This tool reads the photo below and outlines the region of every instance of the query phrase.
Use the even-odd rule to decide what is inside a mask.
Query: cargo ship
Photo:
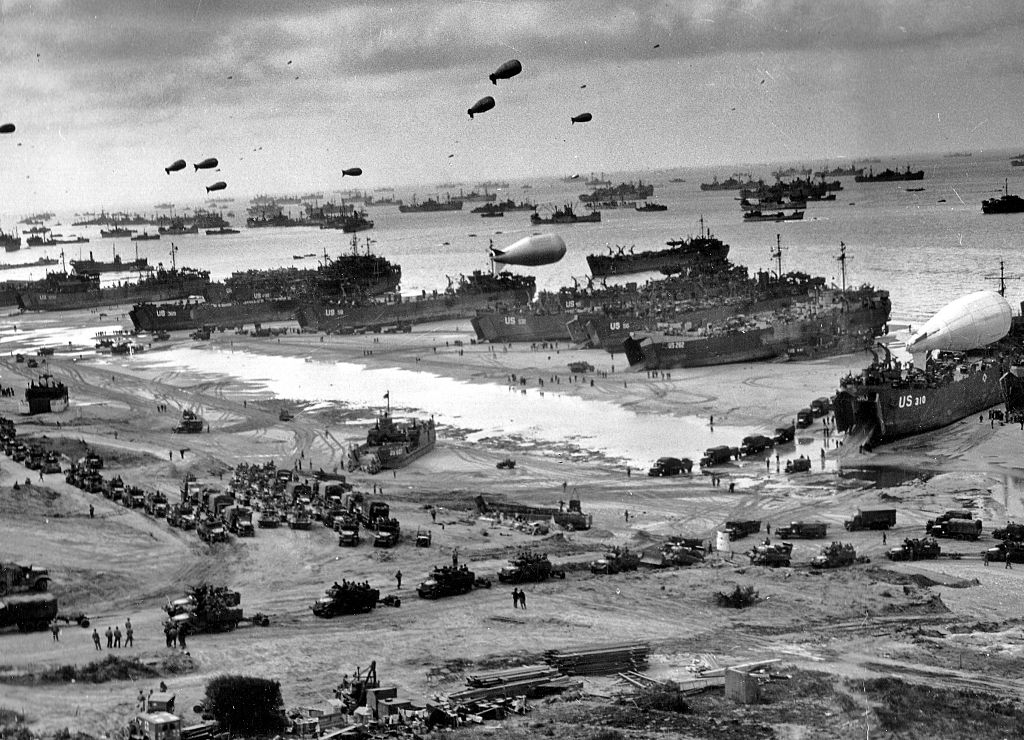
[[[583,203],[598,203],[606,201],[629,201],[644,200],[653,195],[654,186],[650,184],[644,184],[641,180],[635,183],[630,182],[611,187],[599,187],[588,194],[581,194],[578,199]]]
[[[395,292],[371,298],[323,298],[317,295],[305,297],[299,301],[298,319],[300,326],[335,333],[349,333],[359,331],[397,328],[408,330],[415,324],[436,321],[470,318],[479,310],[485,310],[497,304],[523,305],[532,301],[536,288],[535,277],[502,272],[496,275],[475,270],[469,277],[462,276],[457,285],[449,278],[449,287],[441,292],[424,293],[410,298]]]
[[[6,233],[0,230],[0,245],[2,245],[7,252],[19,251],[21,247],[21,237],[14,233]]]
[[[109,229],[101,229],[101,237],[106,238],[117,238],[130,237],[134,232],[134,230],[122,227],[114,227]],[[72,225],[84,225],[80,221]]]
[[[862,173],[855,176],[855,182],[885,182],[900,181],[923,180],[924,176],[924,170],[911,171],[908,164],[904,172],[888,169],[876,174],[870,168],[867,174]]]
[[[738,173],[734,173],[732,176],[722,181],[718,181],[716,176],[711,183],[701,183],[700,186],[701,191],[738,190],[745,188],[755,188],[763,184],[753,180],[751,176]],[[747,179],[740,179],[742,177]]]
[[[588,255],[586,259],[592,274],[596,277],[651,271],[661,271],[666,274],[681,272],[687,266],[703,261],[717,261],[727,259],[730,247],[705,229],[702,218],[700,236],[666,242],[668,249],[635,253],[631,247],[628,253],[621,246],[616,254],[610,246],[608,255]]]
[[[372,474],[390,469],[394,470],[405,466],[433,450],[436,444],[436,431],[433,417],[426,421],[416,419],[403,423],[397,423],[391,415],[388,400],[388,409],[382,413],[368,433],[366,442],[350,451],[347,466],[349,471],[360,469]],[[389,392],[384,397],[389,400]]]
[[[79,275],[92,275],[106,273],[148,271],[153,269],[148,262],[148,258],[138,256],[130,262],[124,262],[119,254],[114,253],[112,261],[107,262],[95,259],[91,250],[88,259],[70,260],[72,271]]]
[[[594,210],[585,215],[577,215],[569,204],[560,209],[555,209],[547,218],[535,212],[531,214],[530,219],[532,225],[565,225],[579,223],[595,223],[601,221],[601,211]]]
[[[506,199],[505,201],[487,203],[470,210],[471,213],[487,214],[497,212],[536,211],[537,205],[528,201],[516,202],[512,199]]]
[[[914,360],[909,363],[894,362],[888,349],[881,345],[884,361],[873,350],[874,361],[858,375],[851,374],[842,379],[833,403],[837,429],[869,446],[919,434],[946,426],[995,406],[1004,400],[1001,380],[1011,367],[1019,364],[1024,328],[1000,293],[981,291],[955,300],[941,310],[913,336],[906,346]]]
[[[448,211],[461,211],[463,207],[463,201],[459,200],[452,200],[449,195],[444,202],[431,198],[418,203],[414,194],[411,204],[399,204],[399,212],[404,213],[439,212]]]
[[[50,273],[43,279],[18,292],[18,305],[23,310],[38,310],[45,311],[72,310],[147,301],[166,301],[201,294],[210,281],[209,271],[186,268],[166,270],[159,266],[156,271],[134,283],[124,283],[109,287],[101,287],[99,276],[95,274],[82,274]]]

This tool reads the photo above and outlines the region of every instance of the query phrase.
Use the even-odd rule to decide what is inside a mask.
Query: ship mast
[[[771,257],[776,260],[777,268],[777,279],[781,282],[782,274],[782,258],[781,235],[777,233],[777,244],[775,250],[771,253]]]
[[[841,242],[839,255],[836,259],[840,262],[841,266],[842,284],[842,291],[844,295],[846,292],[846,265],[848,257],[847,257],[845,244]]]
[[[991,275],[984,278],[987,280],[998,281],[999,285],[998,292],[1000,296],[1005,298],[1006,284],[1006,280],[1015,280],[1021,277],[1018,275],[1006,275],[1004,269],[1004,264],[1003,260],[1000,260],[999,267],[1000,271],[998,276]]]
[[[170,255],[172,259],[172,271],[176,271],[176,260],[175,256],[177,251],[177,248],[173,242],[171,244]]]

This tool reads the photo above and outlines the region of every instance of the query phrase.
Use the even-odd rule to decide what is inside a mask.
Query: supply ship
[[[15,233],[6,233],[0,230],[0,244],[7,252],[11,252],[20,250],[22,240],[20,236]]]
[[[461,211],[463,207],[463,200],[452,200],[449,195],[444,202],[431,198],[418,203],[414,194],[411,204],[399,204],[399,212],[404,213],[439,212],[446,211]]]
[[[579,223],[595,223],[601,221],[601,211],[594,210],[585,215],[577,215],[573,210],[569,204],[560,209],[556,209],[547,217],[542,216],[536,212],[530,214],[530,220],[532,225],[565,225]]]
[[[653,195],[654,186],[650,184],[644,184],[641,180],[635,183],[630,182],[611,187],[599,187],[588,194],[581,194],[578,199],[584,203],[599,203],[607,201],[629,201],[644,200]]]
[[[107,262],[95,259],[91,250],[88,259],[70,260],[72,271],[79,275],[86,275],[119,272],[128,272],[149,271],[153,269],[148,262],[148,258],[136,256],[134,260],[125,263],[115,251],[112,261]]]
[[[703,261],[717,261],[726,259],[729,252],[729,246],[705,230],[702,218],[700,236],[666,242],[670,248],[661,250],[636,253],[631,248],[627,254],[622,246],[614,253],[610,246],[608,255],[588,255],[586,259],[592,274],[597,277],[652,271],[660,271],[666,274],[679,273],[687,266]]]
[[[924,176],[924,170],[910,171],[909,164],[903,172],[896,171],[888,168],[880,173],[875,174],[871,168],[867,174],[862,173],[855,176],[855,182],[885,182],[900,181],[923,180]]]
[[[914,361],[906,364],[893,360],[887,348],[880,346],[884,361],[872,350],[873,362],[858,375],[851,374],[842,379],[833,403],[837,429],[846,433],[848,441],[860,440],[867,446],[896,440],[941,428],[995,406],[1004,400],[1000,380],[1011,366],[1019,364],[1024,332],[1020,319],[1014,319],[1010,306],[1000,294],[992,291],[982,291],[958,298],[938,312],[907,344]]]
[[[1017,213],[1024,212],[1024,198],[1018,195],[1010,195],[1008,192],[1008,178],[1004,183],[1004,193],[1000,198],[987,199],[982,201],[982,210],[984,214],[998,214]]]
[[[474,270],[470,276],[461,276],[457,285],[450,277],[447,289],[410,297],[394,292],[371,298],[327,298],[314,294],[299,300],[298,318],[300,326],[335,333],[342,333],[389,328],[408,330],[415,324],[453,319],[471,318],[476,312],[500,303],[518,305],[529,303],[533,299],[536,289],[536,278],[503,272],[496,275]]]

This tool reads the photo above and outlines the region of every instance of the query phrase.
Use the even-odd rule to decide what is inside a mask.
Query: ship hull
[[[839,431],[853,432],[859,429],[871,430],[869,440],[874,443],[888,442],[942,428],[1003,402],[1003,392],[1000,383],[1001,369],[996,365],[971,373],[961,380],[937,387],[868,387],[849,385],[842,388],[836,396],[834,404],[836,422]]]
[[[532,299],[531,291],[524,289],[507,290],[459,296],[440,294],[397,301],[350,305],[333,305],[310,300],[299,303],[297,315],[300,326],[333,333],[345,333],[363,330],[373,330],[393,326],[408,327],[416,324],[455,319],[470,319],[478,312],[492,308],[495,303],[526,304]]]
[[[521,314],[514,312],[492,311],[481,311],[470,321],[479,340],[491,342],[572,341],[572,337],[566,323],[575,318],[575,314],[566,313],[548,314]]]
[[[191,278],[152,285],[131,284],[117,287],[66,293],[55,291],[39,291],[27,290],[18,293],[18,306],[23,310],[46,311],[74,310],[130,303],[168,301],[185,298],[191,295],[201,294],[209,282],[208,278]]]
[[[698,250],[688,247],[635,254],[611,255],[588,255],[586,259],[593,276],[599,277],[650,271],[659,271],[666,269],[678,271],[701,262],[724,260],[728,257],[729,246],[720,242],[716,244],[702,245]]]

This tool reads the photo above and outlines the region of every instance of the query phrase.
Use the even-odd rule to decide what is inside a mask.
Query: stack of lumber
[[[646,668],[650,649],[646,642],[610,644],[575,650],[549,651],[545,654],[547,662],[563,673],[571,675],[592,675],[613,674],[626,671],[640,671]]]
[[[500,697],[530,696],[558,691],[574,687],[576,683],[565,677],[557,670],[547,665],[521,667],[497,671],[472,674],[467,677],[467,684],[471,687],[448,695],[448,701],[455,703],[468,703]]]

